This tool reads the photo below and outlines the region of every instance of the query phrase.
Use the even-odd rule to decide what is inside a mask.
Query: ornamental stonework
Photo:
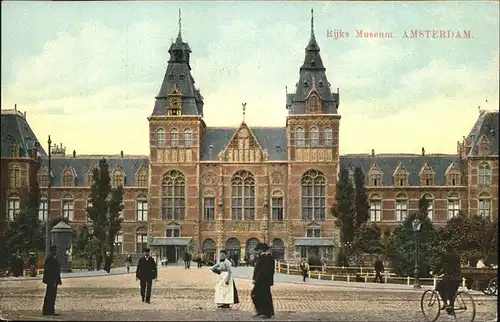
[[[276,171],[271,174],[271,184],[278,185],[283,184],[283,174],[281,172],[277,171]]]
[[[217,182],[217,176],[214,172],[210,171],[205,173],[204,173],[202,177],[202,183],[205,185],[215,185]]]

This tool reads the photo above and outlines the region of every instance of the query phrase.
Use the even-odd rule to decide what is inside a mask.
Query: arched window
[[[47,219],[48,209],[48,200],[46,195],[41,195],[40,197],[38,213],[38,217],[40,221],[44,221]]]
[[[204,253],[208,255],[213,261],[216,250],[215,241],[209,238],[207,240],[206,238],[202,245],[202,253]]]
[[[144,168],[142,168],[138,171],[137,176],[137,186],[141,187],[145,187],[148,186],[148,171]]]
[[[316,127],[312,127],[310,130],[309,134],[310,142],[310,146],[313,147],[317,147],[319,144],[319,132],[317,128]]]
[[[9,187],[12,188],[20,188],[21,184],[21,176],[20,167],[16,164],[10,164],[9,169]]]
[[[115,187],[119,187],[119,186],[123,187],[124,185],[124,174],[122,170],[118,168],[113,171],[112,180],[112,185]]]
[[[45,168],[38,173],[38,183],[39,187],[48,187],[49,179],[48,171]]]
[[[491,216],[491,198],[489,194],[485,193],[481,193],[478,198],[478,215],[484,218],[489,219]]]
[[[184,139],[183,137],[184,142],[184,146],[187,147],[191,147],[193,142],[193,134],[191,130],[192,129],[185,129],[184,132]]]
[[[303,128],[301,127],[297,127],[295,130],[295,145],[298,147],[304,147],[305,145],[305,133]]]
[[[170,132],[170,142],[172,147],[177,147],[179,144],[179,137],[178,130],[176,128],[172,128]]]
[[[145,230],[143,229],[138,229],[136,232],[136,253],[142,253],[147,246],[148,244],[148,236]]]
[[[370,217],[369,221],[372,222],[379,222],[381,221],[382,207],[382,199],[379,194],[375,194],[370,197]]]
[[[166,173],[163,178],[162,183],[162,216],[163,220],[184,220],[185,216],[185,187],[186,183],[184,175],[180,172],[176,170],[171,170]]]
[[[86,176],[87,186],[92,186],[92,185],[94,182],[93,172],[94,168],[92,167],[93,168],[89,168],[89,170],[87,172]]]
[[[256,238],[251,238],[247,240],[246,245],[246,254],[252,255],[251,254],[255,253],[255,247],[259,244],[259,240]]]
[[[478,174],[478,184],[483,186],[487,186],[491,185],[492,179],[492,174],[490,165],[487,163],[482,163],[479,165]]]
[[[406,218],[408,214],[408,200],[406,195],[401,193],[396,196],[396,221],[398,221],[403,222]]]
[[[284,259],[285,249],[284,243],[281,239],[277,238],[275,238],[274,240],[273,238],[271,250],[274,260],[280,260]]]
[[[434,199],[432,195],[430,194],[425,194],[424,196],[428,202],[427,216],[432,222],[433,218],[433,207]]]
[[[16,143],[12,143],[11,148],[11,157],[14,158],[18,158],[20,153],[19,152],[20,148],[19,150],[19,145]]]
[[[328,147],[333,145],[333,135],[332,128],[328,127],[325,127],[323,131],[323,137],[324,145]]]
[[[73,187],[75,184],[75,178],[73,170],[69,168],[67,168],[63,171],[62,180],[62,186],[67,187]]]
[[[15,217],[16,217],[20,210],[20,199],[18,195],[17,194],[13,194],[8,197],[7,202],[7,217],[8,221],[14,221]]]
[[[241,249],[240,242],[237,238],[232,237],[228,239],[227,240],[225,244],[225,250],[230,254],[237,254],[239,258]]]
[[[459,195],[455,194],[451,194],[448,198],[448,219],[450,219],[454,218],[458,216],[460,211],[460,200]]]
[[[165,130],[162,128],[160,128],[156,130],[156,143],[157,147],[161,148],[165,147]]]
[[[319,220],[321,221],[325,219],[326,193],[326,180],[323,174],[316,170],[309,170],[302,176],[301,183],[301,203],[302,219],[310,221],[313,220]]]
[[[63,197],[62,202],[62,214],[63,218],[70,220],[68,221],[73,221],[74,209],[74,201],[73,196],[68,194]]]
[[[255,182],[253,174],[244,170],[240,170],[233,175],[231,183],[232,187],[232,198],[231,202],[232,220],[255,220]]]

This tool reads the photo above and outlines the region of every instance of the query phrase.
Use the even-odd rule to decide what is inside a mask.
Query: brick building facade
[[[113,155],[109,156],[67,154],[62,144],[53,146],[51,172],[47,167],[47,157],[27,123],[26,115],[14,110],[2,110],[1,189],[1,230],[19,209],[19,204],[35,177],[41,189],[40,220],[47,217],[47,180],[52,180],[51,217],[65,216],[76,226],[85,223],[93,169],[104,156],[108,161],[113,185],[124,185],[124,205],[122,231],[114,243],[118,252],[138,252],[149,244],[161,258],[176,262],[188,248],[194,253],[202,252],[213,253],[224,248],[243,257],[259,240],[272,244],[276,253],[286,257],[303,256],[315,252],[332,259],[339,246],[338,233],[329,210],[334,201],[338,171],[344,166],[354,172],[355,167],[361,167],[365,173],[367,190],[371,206],[371,221],[382,227],[391,229],[400,224],[408,214],[416,210],[420,196],[426,196],[432,201],[429,215],[436,224],[443,224],[461,210],[487,217],[496,216],[498,209],[498,170],[499,112],[481,111],[469,135],[457,144],[457,155],[426,154],[423,147],[421,154],[377,154],[339,155],[340,96],[338,92],[332,92],[320,54],[311,19],[311,34],[300,71],[295,93],[286,95],[286,107],[290,113],[280,128],[250,127],[244,122],[233,128],[211,128],[203,121],[203,98],[199,90],[195,88],[190,65],[191,48],[182,39],[180,32],[169,50],[170,58],[149,122],[150,156]],[[39,154],[43,164],[38,173],[32,173]]]

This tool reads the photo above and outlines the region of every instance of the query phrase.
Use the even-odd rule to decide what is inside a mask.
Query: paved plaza
[[[244,267],[235,269],[236,282],[239,292],[241,303],[229,310],[217,309],[213,302],[214,284],[216,277],[207,267],[186,270],[178,265],[159,268],[159,279],[153,286],[152,304],[142,303],[139,294],[139,286],[134,273],[125,274],[124,268],[116,268],[109,274],[101,272],[77,272],[63,275],[63,285],[59,288],[56,309],[61,315],[53,317],[43,317],[41,311],[44,293],[44,286],[39,278],[0,278],[0,313],[3,319],[16,320],[52,320],[56,321],[71,320],[142,320],[171,321],[176,320],[237,321],[254,320],[250,292],[252,285],[250,279],[252,269]],[[274,320],[305,321],[423,321],[420,309],[420,298],[423,290],[413,290],[411,286],[367,283],[357,283],[318,281],[300,282],[299,277],[277,274],[273,294],[276,313]],[[473,291],[476,304],[476,321],[494,321],[498,298],[488,297]],[[450,321],[454,319],[444,315],[439,321]]]

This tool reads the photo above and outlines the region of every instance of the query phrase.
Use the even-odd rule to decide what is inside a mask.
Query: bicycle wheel
[[[439,318],[441,307],[440,298],[438,292],[434,290],[427,290],[422,294],[421,301],[421,310],[427,322],[434,322]]]
[[[463,291],[459,291],[455,296],[454,307],[454,314],[456,318],[462,321],[470,321],[470,322],[474,321],[476,312],[475,309],[475,304],[473,299],[471,295]]]

